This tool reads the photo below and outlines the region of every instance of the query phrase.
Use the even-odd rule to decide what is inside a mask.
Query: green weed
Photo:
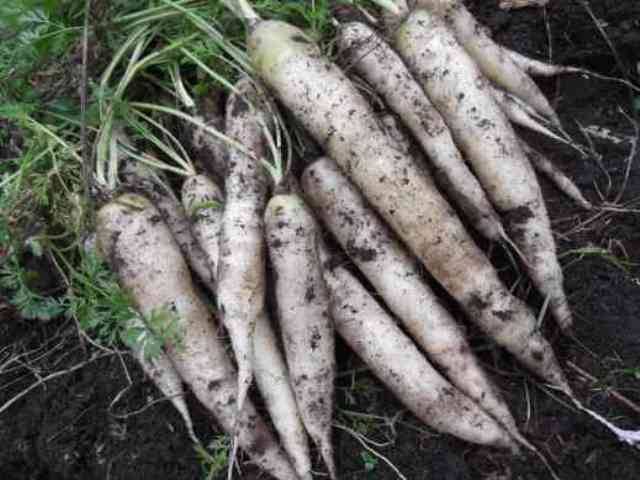
[[[203,479],[210,480],[224,472],[227,468],[229,460],[229,454],[231,447],[231,442],[229,437],[225,435],[221,435],[214,438],[209,444],[206,449],[200,446],[196,446],[196,451],[203,470]]]

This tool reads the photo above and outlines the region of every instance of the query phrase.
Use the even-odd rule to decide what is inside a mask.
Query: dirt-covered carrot
[[[126,342],[133,356],[146,374],[166,398],[170,400],[183,419],[189,436],[196,446],[201,444],[194,431],[192,419],[186,402],[182,379],[165,351],[161,350],[150,356],[145,349],[144,341],[139,341],[139,339],[149,338],[153,333],[136,311],[124,327],[126,331],[136,332],[136,341]],[[94,251],[97,243],[93,235],[94,240],[90,245],[86,245],[88,251]],[[98,247],[98,255],[104,256]]]
[[[548,63],[528,57],[524,55],[509,49],[505,49],[513,62],[522,70],[532,75],[548,77],[564,74],[575,73],[589,73],[588,71],[578,67],[566,66]]]
[[[570,198],[577,204],[586,210],[592,209],[593,205],[585,198],[580,190],[574,182],[544,155],[526,143],[525,141],[521,140],[521,145],[534,168],[545,175],[555,184],[558,189]]]
[[[538,290],[550,300],[550,309],[559,325],[565,330],[572,325],[572,317],[563,286],[563,274],[557,258],[555,245],[545,204],[535,175],[508,120],[491,94],[490,85],[442,20],[425,10],[414,10],[395,34],[395,45],[435,105],[443,115],[457,143],[463,151],[492,202],[502,215],[509,235],[518,246],[526,259],[529,274]]]
[[[278,341],[265,311],[257,317],[253,340],[253,345],[256,362],[254,374],[258,388],[264,400],[271,419],[279,435],[284,448],[291,460],[296,471],[301,479],[311,479],[311,464],[306,433],[301,421],[285,361],[278,347]],[[221,204],[223,200],[221,191],[207,176],[199,175],[187,180],[183,185],[183,199],[186,203],[185,207],[192,220],[194,234],[205,251],[214,271],[216,271],[219,257],[218,242],[222,213]]]
[[[554,122],[559,125],[559,120],[555,112],[544,95],[534,81],[515,63],[507,50],[493,41],[484,27],[480,25],[460,0],[416,0],[413,5],[417,9],[423,9],[438,17],[444,21],[454,34],[458,41],[475,61],[484,75],[510,93],[521,99]]]
[[[175,241],[157,209],[146,199],[137,195],[127,194],[117,198],[101,208],[97,215],[97,229],[98,243],[124,288],[130,291],[137,307],[144,316],[164,311],[176,325],[180,341],[168,341],[166,349],[178,372],[201,402],[215,417],[225,431],[235,434],[240,447],[245,450],[256,464],[276,478],[284,480],[295,480],[299,478],[269,430],[248,400],[239,413],[236,407],[238,398],[237,377],[224,345],[219,339],[209,311],[194,289],[188,268]]]
[[[122,166],[121,174],[123,181],[136,191],[141,193],[151,200],[154,206],[158,209],[190,266],[211,293],[215,293],[215,273],[211,269],[205,254],[192,233],[189,220],[185,211],[173,192],[168,186],[167,182],[160,173],[141,163],[129,161]]]
[[[311,461],[307,436],[292,385],[290,375],[283,356],[278,347],[278,341],[269,318],[265,312],[257,318],[254,336],[254,349],[256,361],[254,372],[257,385],[265,404],[271,420],[290,459],[297,473],[301,480],[312,480]]]
[[[192,420],[185,399],[185,392],[183,388],[183,381],[169,357],[163,350],[154,353],[152,357],[148,356],[144,350],[143,345],[136,343],[132,343],[128,345],[131,350],[134,357],[138,362],[147,376],[148,376],[164,396],[168,398],[179,413],[183,419],[189,436],[196,446],[201,443],[195,434]],[[140,318],[133,317],[130,321],[126,329],[134,329],[142,336],[147,336],[151,334],[149,329]]]
[[[433,275],[465,309],[471,320],[476,321],[492,337],[548,382],[569,392],[569,387],[550,346],[536,328],[536,320],[526,306],[506,289],[485,256],[474,243],[455,213],[440,194],[429,176],[409,157],[399,152],[397,146],[385,133],[371,107],[343,73],[329,61],[300,29],[279,21],[256,21],[248,41],[249,53],[257,71],[272,90],[359,188],[371,204]]]
[[[233,146],[228,146],[227,172],[225,182],[225,201],[222,230],[220,235],[220,254],[217,273],[217,296],[218,310],[230,335],[239,371],[239,406],[243,403],[252,380],[254,357],[252,338],[256,320],[265,308],[265,255],[263,218],[268,184],[267,174],[257,159],[265,158],[266,150],[263,132],[267,120],[263,111],[258,110],[264,100],[248,78],[242,78],[235,86],[235,90],[228,98],[226,109],[226,134],[246,148],[244,152]]]
[[[336,478],[331,437],[335,370],[334,332],[329,310],[329,298],[318,256],[319,229],[309,209],[297,194],[278,194],[269,201],[265,215],[266,234],[270,257],[275,276],[276,298],[279,320],[292,383],[303,422],[311,437],[318,446],[332,478]]]
[[[511,95],[498,88],[491,88],[491,92],[494,98],[504,113],[512,123],[539,133],[559,142],[572,145],[570,141],[557,134],[546,125],[546,120],[540,116],[532,109]]]
[[[353,69],[371,85],[382,96],[389,107],[399,116],[418,142],[434,167],[434,173],[438,183],[461,209],[477,230],[490,240],[498,241],[505,237],[504,230],[499,218],[478,181],[468,167],[453,140],[448,128],[440,114],[429,100],[419,83],[415,80],[400,57],[374,30],[363,23],[351,21],[339,25],[337,43],[341,51],[339,56],[345,69]]]
[[[206,175],[201,174],[190,177],[183,184],[181,194],[183,206],[191,222],[191,229],[199,246],[206,256],[211,272],[217,272],[219,257],[219,235],[222,223],[223,207],[223,194],[219,186]]]
[[[426,424],[437,430],[451,434],[473,443],[510,448],[517,452],[517,447],[505,431],[488,415],[473,402],[449,383],[430,365],[411,341],[353,275],[342,267],[332,265],[324,252],[324,273],[331,297],[331,310],[338,333],[406,407]]]
[[[416,263],[384,223],[375,213],[355,187],[339,170],[333,161],[327,158],[320,158],[304,170],[302,183],[305,194],[317,213],[350,257],[371,283],[383,300],[429,357],[442,368],[445,376],[458,388],[474,400],[515,435],[519,435],[511,413],[490,380],[477,361],[457,323],[443,306],[421,276]]]

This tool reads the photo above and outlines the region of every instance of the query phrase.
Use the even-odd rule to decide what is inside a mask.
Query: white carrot
[[[518,357],[522,362],[549,382],[566,391],[570,389],[550,347],[536,328],[536,320],[526,306],[505,288],[488,260],[473,242],[455,213],[439,193],[432,181],[416,164],[413,159],[399,152],[396,145],[385,133],[371,107],[341,71],[321,54],[319,50],[302,31],[283,22],[264,21],[256,23],[248,40],[249,52],[257,71],[278,97],[359,188],[368,200],[433,275],[465,309],[471,320],[475,321],[501,345]]]
[[[497,103],[508,118],[512,123],[539,133],[552,139],[562,143],[572,145],[572,142],[553,132],[550,128],[545,125],[546,121],[535,112],[516,98],[500,89],[492,87],[491,92]]]
[[[254,372],[257,385],[263,399],[272,422],[291,461],[298,475],[301,480],[312,480],[311,461],[307,436],[292,386],[290,375],[281,352],[278,347],[278,341],[266,312],[257,318],[254,336],[254,349],[256,361]]]
[[[333,161],[322,157],[307,167],[303,175],[303,189],[317,213],[350,257],[367,278],[390,309],[404,325],[407,330],[433,361],[442,367],[444,374],[457,387],[503,424],[511,434],[519,435],[513,418],[506,405],[486,374],[479,365],[460,328],[423,279],[414,260],[369,206],[357,190],[339,170]]]
[[[521,99],[554,122],[560,124],[558,117],[546,98],[532,79],[515,63],[507,50],[493,41],[484,28],[477,21],[460,0],[417,0],[414,5],[418,9],[424,9],[441,18],[455,34],[458,41],[475,61],[484,75],[510,93]]]
[[[152,381],[164,396],[170,400],[183,419],[189,436],[196,446],[202,444],[195,434],[192,420],[185,399],[185,393],[183,387],[183,381],[169,357],[163,350],[154,353],[153,357],[149,357],[144,350],[143,345],[131,343],[129,346],[135,359],[136,359],[146,374]],[[135,317],[131,319],[127,328],[134,328],[142,335],[150,335],[151,332],[141,319]]]
[[[142,342],[135,341],[126,343],[133,356],[146,374],[165,397],[170,400],[183,419],[190,439],[197,445],[202,445],[194,431],[193,422],[186,403],[182,379],[165,351],[161,350],[149,356]],[[153,334],[149,327],[143,321],[137,312],[132,312],[132,315],[125,326],[125,330],[134,331],[138,334],[138,338],[147,338]],[[97,247],[94,234],[94,240],[85,246],[85,250],[89,252],[96,250],[99,256],[104,257],[104,253]]]
[[[226,432],[236,434],[240,447],[244,449],[256,464],[278,479],[294,480],[298,477],[267,427],[248,400],[239,413],[237,407],[237,375],[217,334],[210,313],[194,289],[187,266],[174,239],[155,208],[145,198],[127,193],[102,207],[97,214],[97,227],[98,243],[118,277],[122,286],[130,291],[137,307],[144,316],[160,311],[171,313],[180,334],[181,342],[169,341],[166,345],[167,351],[181,377],[187,382],[198,399],[215,417]]]
[[[577,73],[589,73],[589,72],[578,67],[566,66],[548,63],[528,57],[510,49],[505,49],[513,62],[522,70],[533,75],[548,77],[564,74]]]
[[[324,275],[331,294],[331,310],[338,333],[407,408],[430,427],[474,443],[518,450],[516,446],[504,430],[490,417],[474,403],[450,384],[429,364],[411,341],[353,275],[341,266],[331,267],[326,252],[323,253]]]
[[[469,169],[454,142],[445,121],[427,97],[422,88],[413,77],[398,54],[371,28],[362,23],[352,21],[339,25],[337,43],[341,51],[340,56],[345,69],[353,69],[371,85],[384,98],[386,103],[398,115],[413,134],[434,167],[437,182],[461,209],[477,230],[490,240],[498,241],[503,239],[505,235],[500,219],[491,205],[478,181]]]
[[[257,317],[253,341],[256,362],[254,373],[258,388],[264,400],[272,421],[300,479],[311,479],[311,464],[306,433],[302,424],[288,372],[284,359],[278,348],[278,341],[265,311]],[[222,192],[207,176],[200,175],[187,180],[183,185],[183,199],[186,203],[185,207],[191,218],[195,236],[206,253],[214,271],[216,271],[219,258],[218,242],[222,215]]]
[[[276,296],[278,315],[283,337],[283,342],[292,383],[303,422],[311,437],[318,446],[332,479],[336,478],[331,437],[335,370],[335,361],[333,324],[329,312],[329,297],[323,278],[317,251],[320,232],[311,213],[300,197],[295,194],[278,194],[269,201],[265,215],[266,233],[270,257],[275,276]]]
[[[219,313],[230,335],[239,371],[239,409],[245,399],[252,380],[254,360],[253,343],[252,339],[256,321],[265,308],[265,251],[263,235],[263,217],[267,192],[267,179],[265,171],[256,159],[264,158],[266,151],[263,135],[263,126],[266,122],[264,113],[257,110],[263,100],[250,79],[244,78],[237,83],[227,102],[226,113],[226,135],[245,146],[246,151],[240,151],[237,147],[229,146],[225,184],[225,204],[220,242],[220,254],[217,273],[217,300]]]
[[[222,192],[218,185],[206,175],[201,174],[190,177],[183,183],[181,196],[184,209],[190,220],[193,234],[199,246],[206,256],[211,272],[217,272],[219,257],[219,233],[222,225],[223,205],[224,200]]]
[[[136,191],[142,193],[151,200],[162,216],[190,266],[210,292],[215,293],[215,284],[214,280],[215,274],[211,269],[205,254],[192,233],[189,220],[185,211],[162,175],[142,163],[129,161],[124,163],[121,170],[122,179]]]
[[[396,32],[395,45],[447,122],[456,141],[465,153],[473,169],[494,205],[503,216],[508,233],[520,249],[526,259],[529,273],[537,289],[550,300],[550,308],[558,324],[565,330],[572,324],[571,312],[563,288],[563,274],[557,258],[555,245],[545,204],[535,175],[508,120],[492,96],[490,85],[444,23],[437,17],[424,10],[415,10]]]

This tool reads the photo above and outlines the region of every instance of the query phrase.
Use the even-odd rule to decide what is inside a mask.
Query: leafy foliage
[[[16,255],[12,255],[0,266],[0,287],[12,292],[10,302],[17,309],[21,316],[27,319],[37,319],[46,321],[56,317],[65,312],[67,305],[66,300],[41,295],[33,291],[29,284],[29,276],[33,273],[25,269],[20,263]]]
[[[26,318],[48,319],[61,315],[74,316],[82,328],[105,346],[121,341],[153,357],[166,341],[179,345],[181,337],[174,314],[168,309],[158,309],[143,319],[135,309],[127,293],[120,288],[115,277],[97,256],[84,252],[82,241],[91,225],[85,221],[88,208],[82,167],[80,127],[81,123],[79,90],[85,2],[81,0],[14,0],[0,3],[0,120],[20,129],[22,139],[18,153],[0,163],[0,287],[10,292],[11,300]],[[220,1],[192,0],[100,0],[92,2],[89,22],[89,65],[88,104],[85,118],[89,145],[99,151],[100,132],[107,131],[104,142],[110,142],[111,129],[103,130],[106,110],[113,125],[124,125],[140,151],[159,151],[158,159],[166,158],[168,150],[162,150],[158,141],[170,142],[164,133],[147,122],[146,127],[156,135],[154,139],[145,129],[134,128],[132,101],[156,101],[160,94],[175,94],[177,85],[184,86],[184,97],[206,95],[226,82],[233,83],[241,74],[225,49],[211,39],[205,25],[215,27],[229,43],[243,49],[246,27]],[[333,30],[329,0],[297,1],[256,0],[252,2],[259,14],[266,18],[278,18],[298,25],[319,42],[330,38]],[[24,251],[54,259],[61,277],[65,279],[66,294],[59,298],[48,298],[30,288],[29,272],[21,263]],[[139,60],[154,58],[134,69],[130,59],[137,43],[133,43],[113,65],[108,82],[101,82],[101,75],[108,66],[106,62],[116,54],[135,31],[146,26],[148,32],[140,42]],[[217,205],[206,203],[194,206],[193,215]],[[191,14],[203,20],[205,27],[194,22]],[[162,118],[155,117],[159,124],[166,124]],[[166,52],[156,58],[152,56],[161,51]]]
[[[222,435],[214,438],[209,444],[206,449],[198,446],[196,452],[199,458],[203,471],[203,479],[210,480],[215,478],[226,470],[228,464],[231,445],[231,441],[228,436]]]
[[[137,311],[133,308],[131,300],[127,294],[119,285],[114,275],[95,254],[84,254],[77,269],[73,272],[70,278],[72,285],[72,292],[69,296],[69,306],[68,315],[75,316],[82,328],[93,336],[98,341],[106,345],[113,345],[123,335],[132,319],[139,317]]]

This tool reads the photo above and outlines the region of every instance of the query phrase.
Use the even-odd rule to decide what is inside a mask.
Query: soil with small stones
[[[614,395],[614,390],[640,405],[640,248],[640,161],[637,157],[626,176],[633,131],[632,121],[620,111],[632,112],[634,95],[623,84],[579,75],[540,80],[541,86],[555,105],[569,133],[581,143],[588,144],[579,127],[592,131],[595,125],[621,141],[613,141],[590,135],[591,148],[600,155],[601,163],[582,157],[576,152],[527,133],[526,137],[573,177],[591,201],[606,208],[583,212],[541,178],[565,272],[566,288],[576,319],[573,337],[559,335],[549,317],[543,321],[547,336],[551,339],[573,387],[586,404],[624,428],[640,427],[640,413]],[[73,322],[63,319],[42,324],[18,318],[8,307],[0,309],[0,405],[50,373],[61,372],[102,354],[84,367],[50,380],[35,388],[0,414],[0,478],[5,480],[44,479],[200,479],[204,475],[177,412],[165,401],[151,403],[161,396],[129,356],[100,351],[78,338]],[[546,468],[532,455],[516,458],[505,452],[471,445],[423,427],[367,373],[357,359],[339,343],[340,375],[338,384],[336,421],[355,429],[385,446],[372,446],[409,479],[527,479],[551,478]],[[591,0],[591,10],[617,52],[617,58],[580,1],[550,0],[547,9],[499,10],[497,0],[468,2],[471,9],[501,43],[537,58],[582,66],[608,76],[637,78],[637,65],[640,60],[640,4],[635,0]],[[506,397],[525,435],[545,454],[561,479],[631,479],[640,476],[640,452],[622,444],[592,420],[570,408],[566,400],[549,391],[469,325],[468,330],[474,348]],[[342,479],[390,479],[398,477],[385,462],[369,453],[351,436],[336,428],[334,440]],[[217,431],[214,423],[190,395],[198,436],[209,441]],[[511,285],[519,277],[500,249],[479,241]],[[542,302],[524,278],[515,284],[516,293],[537,309]],[[264,478],[249,466],[244,466],[242,478]],[[575,366],[598,379],[588,380]],[[351,411],[369,415],[365,418],[352,416]]]

